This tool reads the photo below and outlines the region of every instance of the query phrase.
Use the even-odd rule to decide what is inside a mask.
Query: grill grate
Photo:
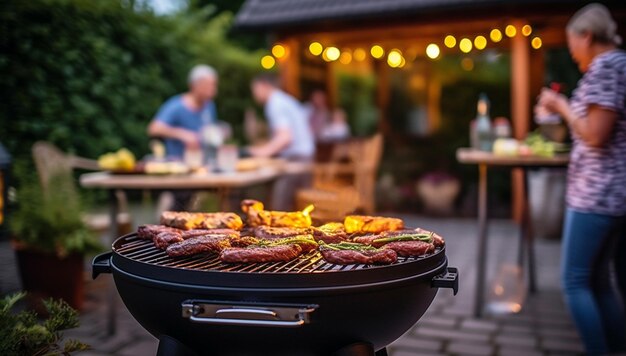
[[[362,264],[348,265],[337,265],[326,262],[318,251],[312,251],[288,262],[273,262],[250,264],[233,264],[223,263],[216,254],[205,254],[179,258],[170,257],[163,251],[156,248],[151,241],[139,239],[134,235],[128,235],[116,241],[113,250],[120,255],[135,261],[160,266],[180,269],[204,271],[214,271],[260,273],[318,273],[336,271],[357,270],[370,268],[375,266]],[[433,254],[416,257],[398,257],[396,264],[406,263],[424,259]],[[437,249],[435,254],[441,250]]]

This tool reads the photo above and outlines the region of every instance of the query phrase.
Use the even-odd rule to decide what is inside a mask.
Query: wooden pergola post
[[[528,38],[521,34],[521,29],[527,22],[518,19],[512,22],[518,33],[511,40],[511,115],[514,137],[519,140],[523,140],[529,131],[531,102],[530,97],[530,79],[531,75],[530,66],[530,48]],[[512,173],[512,207],[513,219],[519,223],[521,220],[525,194],[524,187],[524,175],[522,169],[514,169]]]
[[[279,75],[281,86],[285,91],[297,98],[301,99],[301,91],[299,79],[300,77],[300,48],[299,41],[295,38],[291,37],[283,40],[280,42],[287,48],[287,54],[286,58],[280,60]]]

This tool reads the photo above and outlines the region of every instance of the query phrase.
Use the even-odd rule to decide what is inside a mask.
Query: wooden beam
[[[287,56],[279,61],[279,75],[281,86],[284,90],[299,99],[301,99],[300,76],[300,58],[301,50],[299,40],[293,37],[281,40],[281,44],[287,49]]]
[[[528,38],[519,33],[511,39],[511,115],[514,137],[519,140],[524,139],[529,130],[530,124],[530,110],[531,106],[530,97],[530,47]],[[525,194],[523,180],[524,178],[522,169],[514,169],[512,173],[512,211],[514,220],[521,222]],[[527,22],[522,20],[514,20],[513,25],[519,29]]]
[[[374,68],[376,75],[377,82],[376,89],[376,102],[379,112],[378,131],[382,133],[384,137],[388,137],[391,133],[391,126],[388,119],[387,114],[389,103],[390,95],[389,72],[389,68],[384,60],[376,60],[374,63]]]

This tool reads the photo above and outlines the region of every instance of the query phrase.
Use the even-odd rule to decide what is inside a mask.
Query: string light
[[[269,69],[273,68],[276,62],[274,58],[275,57],[273,57],[269,55],[266,55],[261,58],[261,66],[265,69]]]
[[[511,25],[507,25],[505,29],[505,33],[507,36],[511,38],[515,36],[517,32],[515,26]]]
[[[283,45],[279,44],[277,44],[272,47],[271,51],[274,57],[280,59],[286,56],[286,49]]]
[[[353,59],[356,61],[361,61],[365,60],[366,56],[366,52],[362,48],[358,48],[354,50],[353,55]]]
[[[521,30],[522,34],[526,37],[530,36],[530,35],[532,32],[532,28],[531,26],[527,24],[528,25],[524,25]]]
[[[459,45],[460,50],[465,53],[469,53],[472,49],[472,41],[467,38],[464,38],[460,40]]]
[[[324,50],[322,55],[324,60],[328,62],[334,61],[338,59],[340,55],[340,52],[338,48],[334,47],[330,46],[332,47],[328,47]]]
[[[318,56],[322,53],[323,49],[323,46],[318,42],[313,42],[309,45],[309,49],[310,53],[316,56]]]
[[[399,66],[398,67],[398,68],[402,68],[406,65],[406,61],[404,57],[402,57],[401,60],[401,62]]]
[[[426,49],[426,54],[429,58],[434,59],[438,58],[440,54],[440,50],[439,46],[433,43],[432,43],[428,45]]]
[[[373,57],[377,59],[381,58],[384,54],[384,49],[379,45],[373,45],[370,50],[370,52]]]
[[[478,50],[482,50],[486,47],[487,43],[487,41],[485,37],[481,35],[478,35],[474,40],[474,45]]]
[[[531,40],[531,44],[532,48],[537,49],[541,48],[542,46],[542,41],[540,37],[535,37]]]
[[[456,45],[456,39],[455,37],[451,35],[447,35],[444,40],[445,47],[452,48]]]
[[[500,30],[498,29],[492,29],[490,33],[490,39],[495,43],[500,42],[502,39],[502,34]]]
[[[395,49],[394,49],[389,52],[387,59],[387,62],[389,66],[394,68],[399,67],[402,62],[402,55],[399,50]]]
[[[351,63],[353,55],[348,51],[343,51],[339,57],[339,62],[346,65]]]

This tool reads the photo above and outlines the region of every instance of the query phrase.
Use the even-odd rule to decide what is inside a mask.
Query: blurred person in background
[[[300,103],[292,96],[278,88],[277,79],[273,74],[265,73],[254,78],[251,84],[251,90],[255,101],[264,106],[264,112],[268,122],[270,133],[270,137],[267,142],[246,148],[247,153],[255,157],[280,157],[293,161],[312,162],[315,152],[315,148],[313,134],[304,110]],[[310,173],[301,175],[286,175],[278,180],[273,190],[272,203],[273,209],[288,211],[293,209],[296,190],[309,186],[311,180]]]
[[[326,123],[322,128],[318,136],[318,140],[321,141],[331,142],[334,141],[341,141],[346,139],[350,137],[350,129],[347,120],[345,112],[342,110],[335,110],[332,115],[330,122]]]
[[[625,352],[626,329],[623,303],[612,279],[616,274],[619,285],[624,285],[626,234],[624,230],[626,205],[626,52],[617,48],[621,43],[621,38],[616,34],[617,26],[607,8],[602,5],[593,3],[580,9],[569,21],[566,32],[570,54],[584,74],[570,100],[564,96],[548,89],[543,89],[536,108],[538,112],[543,109],[559,114],[569,126],[573,140],[566,195],[567,207],[564,230],[562,261],[562,276],[565,298],[583,341],[588,354],[601,355]],[[615,259],[615,274],[611,273],[611,261],[614,253],[622,257]],[[617,243],[617,251],[612,247]]]
[[[185,150],[198,151],[202,148],[201,131],[204,126],[217,122],[216,108],[213,100],[217,94],[218,75],[214,69],[207,65],[198,65],[193,67],[188,76],[189,91],[173,96],[163,104],[148,127],[148,136],[163,138],[166,148],[166,154],[171,157],[184,158]]]
[[[309,102],[304,105],[309,121],[310,126],[316,141],[325,141],[342,140],[350,136],[349,127],[347,124],[346,116],[344,111],[339,109],[333,110],[328,103],[327,93],[320,89],[312,91]]]
[[[201,162],[203,145],[202,132],[203,128],[217,123],[217,114],[214,99],[217,94],[218,75],[214,69],[207,65],[197,65],[190,70],[188,77],[188,91],[184,93],[173,96],[162,105],[149,125],[147,130],[149,136],[163,139],[165,146],[165,153],[170,158],[181,160],[193,156],[199,157]],[[157,210],[159,213],[164,210],[187,210],[193,195],[193,191],[179,190],[174,193],[165,192],[160,196]]]

